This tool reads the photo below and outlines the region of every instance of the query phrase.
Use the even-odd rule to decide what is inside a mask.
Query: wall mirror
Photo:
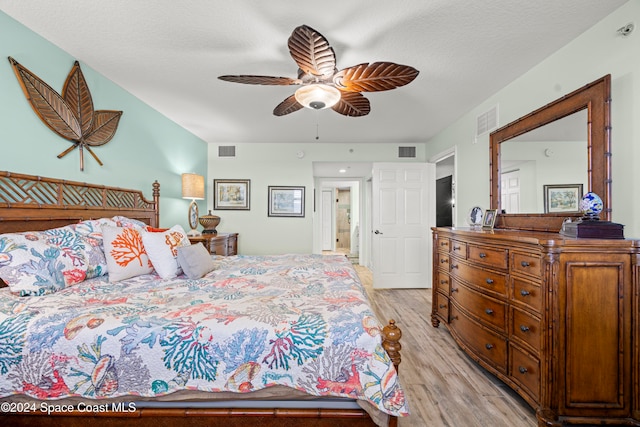
[[[611,220],[610,107],[610,75],[607,75],[493,132],[490,136],[490,208],[507,212],[500,215],[496,223],[496,228],[512,228],[558,232],[565,217],[581,217],[573,203],[563,206],[554,206],[547,198],[566,188],[568,194],[576,193],[576,188],[594,192],[602,198],[605,207],[600,219]]]

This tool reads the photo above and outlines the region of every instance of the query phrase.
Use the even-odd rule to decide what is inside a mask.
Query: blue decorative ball
[[[580,205],[580,209],[585,215],[590,216],[599,216],[603,209],[603,203],[601,198],[596,194],[592,192],[587,192],[582,198]]]

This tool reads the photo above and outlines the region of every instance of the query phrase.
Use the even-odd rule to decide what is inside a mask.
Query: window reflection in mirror
[[[584,189],[588,189],[588,156],[587,143],[588,139],[587,110],[583,109],[573,114],[509,140],[502,142],[500,148],[501,207],[508,213],[544,213],[544,185],[565,185],[582,184]]]

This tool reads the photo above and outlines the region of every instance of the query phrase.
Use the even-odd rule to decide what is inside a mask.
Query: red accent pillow
[[[155,228],[150,226],[146,226],[146,231],[149,232],[164,232],[170,229],[166,228]]]

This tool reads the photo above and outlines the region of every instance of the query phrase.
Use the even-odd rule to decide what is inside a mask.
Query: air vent
[[[477,117],[477,122],[476,137],[480,136],[497,128],[498,124],[498,106],[496,105],[486,112],[481,114]]]
[[[236,147],[234,146],[219,146],[218,155],[220,157],[235,157],[236,155]]]
[[[416,147],[398,147],[398,157],[401,158],[415,158],[416,156]]]

